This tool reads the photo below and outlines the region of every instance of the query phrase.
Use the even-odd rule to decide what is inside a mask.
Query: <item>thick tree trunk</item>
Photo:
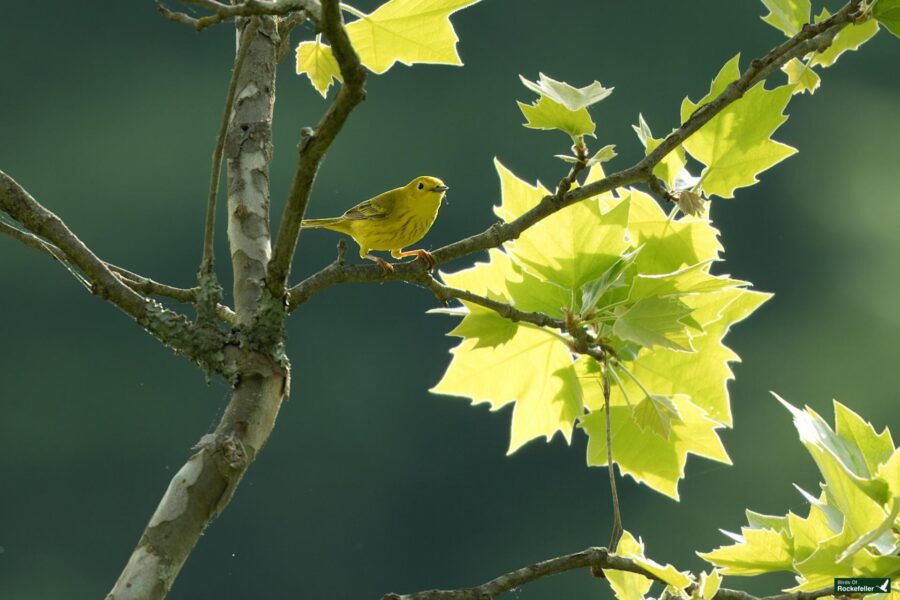
[[[238,381],[229,404],[215,432],[204,436],[195,447],[195,452],[173,478],[119,579],[108,596],[108,600],[144,600],[164,598],[204,529],[226,506],[241,478],[269,437],[288,384],[288,370],[267,356],[235,347],[227,350],[234,358],[238,373]],[[275,89],[276,54],[278,46],[275,17],[260,17],[261,21],[239,77],[225,151],[228,169],[228,235],[233,266],[235,310],[239,326],[246,331],[253,328],[271,251],[269,228],[269,166],[271,159],[271,128]]]

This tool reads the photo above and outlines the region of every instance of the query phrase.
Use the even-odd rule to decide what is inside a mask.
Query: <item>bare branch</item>
[[[4,172],[0,171],[0,209],[25,227],[33,234],[50,241],[65,257],[67,261],[78,268],[90,280],[92,292],[108,300],[138,320],[146,316],[145,298],[130,288],[111,272],[105,262],[100,259],[55,215],[40,204],[23,188]],[[45,248],[49,252],[55,256],[55,252]]]
[[[630,559],[612,554],[605,548],[594,547],[575,553],[535,563],[500,576],[479,586],[454,590],[430,590],[409,594],[386,594],[381,600],[491,600],[502,594],[551,575],[584,568],[588,568],[629,572],[638,574],[655,581],[663,581]],[[761,598],[739,591],[722,588],[714,595],[714,600],[813,600],[833,594],[833,588],[828,588],[811,592],[788,593]],[[687,588],[688,592],[692,591],[693,585]]]
[[[281,19],[278,24],[278,32],[280,40],[276,59],[279,63],[287,57],[291,52],[292,48],[290,38],[292,30],[306,21],[306,13],[292,13]]]
[[[131,287],[124,276],[116,274],[108,264],[96,256],[65,224],[60,218],[39,203],[11,177],[0,170],[0,210],[29,230],[25,232],[6,224],[0,229],[31,247],[44,251],[68,266],[74,275],[76,269],[85,277],[92,293],[110,302],[134,318],[141,326],[164,344],[191,358],[205,369],[225,374],[229,371],[222,350],[230,342],[224,333],[214,328],[196,326],[183,315],[150,300]]]
[[[200,17],[193,17],[185,13],[173,11],[162,4],[157,5],[159,12],[166,18],[175,22],[189,25],[200,31],[210,26],[218,24],[235,17],[246,17],[268,15],[278,16],[291,14],[301,10],[317,23],[321,21],[321,6],[318,0],[274,0],[269,2],[260,0],[246,0],[241,3],[230,5],[211,0],[182,0],[183,3],[196,5],[208,10],[214,14]]]
[[[366,73],[345,31],[338,0],[324,0],[322,10],[322,28],[332,47],[333,54],[339,65],[343,83],[335,99],[315,129],[301,140],[299,158],[279,229],[268,271],[268,287],[273,297],[279,298],[283,296],[299,234],[301,224],[320,163],[352,111],[365,97],[364,88]]]
[[[212,274],[214,263],[214,240],[216,213],[216,205],[226,136],[232,113],[238,78],[249,50],[251,41],[259,27],[259,18],[253,18],[244,28],[239,39],[239,47],[235,57],[222,118],[213,155],[206,216],[203,251],[203,255],[200,270],[201,274]]]
[[[537,223],[560,210],[575,203],[627,185],[651,181],[653,168],[672,151],[729,105],[739,99],[756,84],[793,58],[827,48],[842,29],[854,21],[861,0],[853,0],[832,16],[816,25],[807,25],[796,35],[761,58],[753,60],[741,76],[710,102],[702,106],[679,128],[672,133],[652,152],[630,167],[611,174],[601,180],[558,194],[546,196],[534,207],[509,223],[499,222],[482,232],[449,244],[431,253],[438,265],[495,247],[515,238]],[[289,295],[289,308],[293,309],[327,287],[341,283],[384,280],[383,270],[376,265],[366,266],[349,265],[339,268],[330,265],[292,288]],[[386,278],[411,280],[426,271],[421,263],[413,263],[408,267],[400,265]]]
[[[106,266],[114,273],[119,276],[128,287],[142,294],[168,298],[183,303],[194,303],[200,288],[180,288],[157,282],[151,279],[110,263],[106,262]],[[54,245],[32,234],[0,221],[0,233],[8,235],[18,240],[27,246],[46,253],[60,262],[84,284],[90,289],[90,282],[86,281],[83,276],[76,272],[62,251]],[[225,322],[232,326],[236,323],[234,313],[229,307],[220,304],[216,308],[218,316]]]

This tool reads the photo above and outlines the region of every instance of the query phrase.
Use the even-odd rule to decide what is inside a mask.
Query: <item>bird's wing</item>
[[[364,220],[384,218],[388,213],[387,208],[376,201],[378,197],[365,201],[355,206],[344,213],[343,218],[349,220]]]

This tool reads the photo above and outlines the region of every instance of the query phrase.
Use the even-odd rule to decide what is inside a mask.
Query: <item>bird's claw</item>
[[[390,263],[384,260],[379,258],[377,261],[378,265],[382,268],[385,276],[394,273],[394,266]]]
[[[424,262],[428,271],[431,271],[436,266],[437,262],[433,255],[429,252],[425,250],[420,249],[415,251],[416,255],[416,259]]]

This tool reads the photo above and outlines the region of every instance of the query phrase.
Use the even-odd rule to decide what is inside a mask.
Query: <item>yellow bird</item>
[[[340,217],[304,220],[300,225],[304,228],[324,228],[344,233],[352,237],[360,247],[359,256],[374,261],[386,271],[393,271],[393,266],[379,257],[370,254],[370,250],[389,251],[395,259],[414,255],[432,268],[436,262],[430,253],[422,249],[403,251],[403,248],[417,242],[429,231],[437,216],[444,194],[449,188],[438,178],[420,175],[405,186],[382,193],[351,208]]]

